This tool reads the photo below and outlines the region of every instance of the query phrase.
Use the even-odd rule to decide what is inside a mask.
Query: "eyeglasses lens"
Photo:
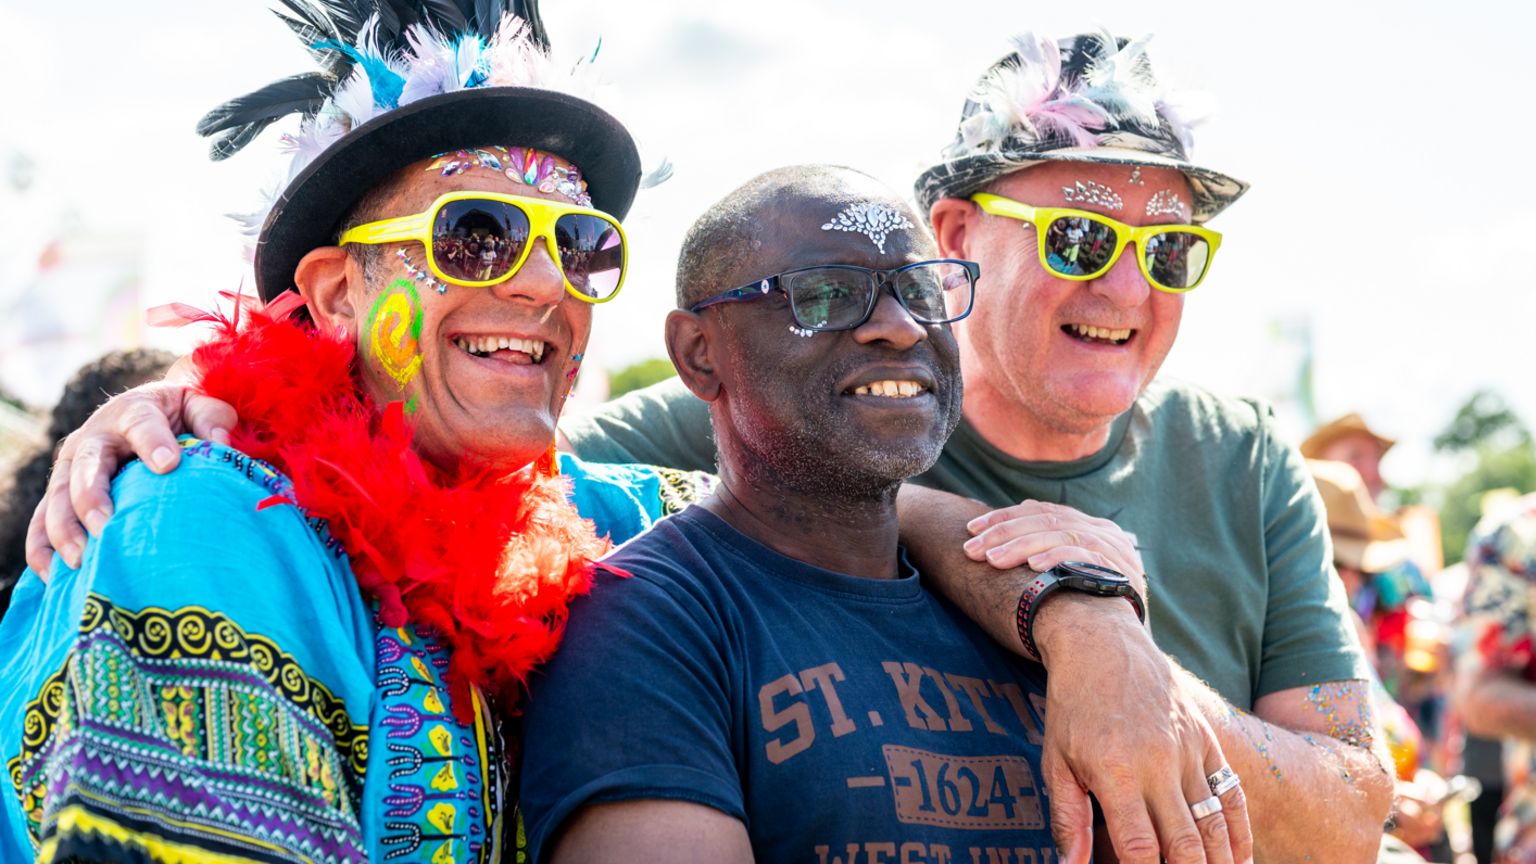
[[[866,313],[875,281],[865,272],[832,268],[801,271],[782,277],[781,285],[790,299],[793,314],[802,326],[813,329],[834,329],[852,326]]]
[[[1118,239],[1116,231],[1108,224],[1084,217],[1071,216],[1054,219],[1047,229],[1044,240],[1047,262],[1054,271],[1067,276],[1083,276],[1098,273],[1107,266],[1116,249]]]
[[[1179,291],[1186,290],[1198,284],[1206,269],[1210,258],[1210,245],[1204,238],[1191,233],[1179,231],[1168,231],[1148,239],[1142,252],[1148,273],[1153,281],[1163,287]]]
[[[895,287],[905,306],[916,321],[923,323],[941,323],[952,319],[951,308],[959,314],[970,307],[973,288],[969,272],[963,265],[951,262],[931,262],[895,273]]]
[[[433,256],[438,269],[447,277],[468,282],[490,281],[507,275],[521,255],[529,233],[529,219],[523,211],[507,203],[487,200],[466,199],[449,202],[438,209],[433,227]]]
[[[625,252],[621,235],[615,225],[599,217],[583,214],[566,214],[556,221],[555,240],[561,259],[561,265],[567,280],[576,290],[596,300],[606,299],[618,289],[624,272]]]

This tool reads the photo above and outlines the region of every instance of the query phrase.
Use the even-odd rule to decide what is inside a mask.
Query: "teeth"
[[[536,362],[541,359],[547,346],[542,340],[489,336],[481,337],[459,337],[454,340],[455,345],[470,353],[478,355],[488,355],[499,350],[510,350],[527,354]]]
[[[1132,329],[1117,329],[1103,328],[1090,325],[1072,324],[1068,327],[1077,335],[1098,340],[1120,342],[1127,340],[1131,335]]]
[[[910,398],[926,391],[925,387],[917,382],[908,380],[897,381],[893,380],[882,380],[859,386],[853,390],[855,395],[870,395],[891,398]]]

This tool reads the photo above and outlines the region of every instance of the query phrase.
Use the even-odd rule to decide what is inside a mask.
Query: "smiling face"
[[[989,441],[1021,458],[1064,460],[1088,455],[1103,445],[1113,419],[1128,410],[1156,373],[1174,343],[1181,317],[1184,297],[1152,289],[1137,266],[1138,249],[1129,248],[1104,276],[1085,282],[1057,278],[1041,266],[1035,229],[1024,221],[982,214],[974,204],[949,199],[934,206],[935,225],[945,253],[979,261],[982,274],[973,315],[958,333],[967,381],[966,416]],[[1130,166],[1048,162],[1002,177],[985,190],[1036,207],[1065,207],[1098,213],[1134,226],[1188,222],[1191,195],[1185,177],[1170,169],[1143,167],[1134,184]],[[962,231],[947,230],[946,219],[965,224]]]
[[[415,241],[361,248],[346,260],[345,300],[336,316],[316,315],[321,326],[343,326],[356,338],[363,391],[378,405],[402,400],[414,424],[416,449],[437,466],[450,469],[465,460],[510,469],[527,465],[546,451],[554,438],[555,424],[589,334],[593,306],[568,295],[561,272],[540,238],[513,278],[485,288],[439,283],[427,270],[425,248]],[[426,161],[404,168],[373,197],[367,221],[424,212],[443,193],[459,190],[497,192],[571,203],[567,195],[518,182],[495,170],[471,171],[445,176]]]
[[[708,337],[719,394],[713,414],[724,476],[769,474],[766,481],[833,501],[882,494],[931,465],[958,421],[962,396],[957,348],[949,325],[918,325],[885,286],[869,320],[853,330],[796,334],[787,298],[781,293],[706,308],[697,314]],[[757,242],[705,292],[711,294],[796,268],[835,263],[886,269],[936,257],[932,243],[909,210],[875,182],[853,173],[839,177],[845,188],[832,195],[785,189],[772,196],[772,203],[754,214]],[[884,202],[890,211],[864,209],[873,229],[825,228],[850,206]]]

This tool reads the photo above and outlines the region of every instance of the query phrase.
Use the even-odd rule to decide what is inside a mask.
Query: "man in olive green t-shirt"
[[[1054,42],[1022,37],[1016,52],[992,67],[966,104],[957,138],[915,185],[943,254],[981,264],[974,313],[956,326],[965,379],[964,421],[935,466],[915,482],[1004,509],[972,521],[967,556],[1003,567],[1041,563],[1040,529],[1054,524],[1050,501],[1110,520],[1134,534],[1148,575],[1150,628],[1166,672],[1169,704],[1191,706],[1214,728],[1220,750],[1206,766],[1215,792],[1223,763],[1232,766],[1243,785],[1222,795],[1246,795],[1257,860],[1372,860],[1390,802],[1391,778],[1374,743],[1364,664],[1335,578],[1318,496],[1295,449],[1277,439],[1268,407],[1153,378],[1177,335],[1185,292],[1199,284],[1221,239],[1202,225],[1246,190],[1245,183],[1188,163],[1183,126],[1155,100],[1150,75],[1105,78],[1104,69],[1150,69],[1140,42],[1108,44],[1099,33]],[[561,424],[569,444],[583,458],[710,469],[714,460],[707,409],[673,380],[627,396]],[[1129,679],[1107,629],[1086,634],[1079,658],[1049,657],[1052,706],[1124,695]],[[1078,784],[1098,791],[1125,767],[1169,758],[1158,740],[1095,752],[1108,738],[1047,723],[1047,735],[1075,736],[1061,748]],[[1019,594],[1016,586],[960,603],[995,634],[1006,631]],[[1203,834],[1219,831],[1197,777],[1172,777]],[[1136,858],[1138,827],[1120,813],[1105,814],[1121,858]],[[1031,111],[1046,103],[1096,99],[1071,128]],[[1030,74],[1058,88],[1032,107],[1007,104]],[[1190,851],[1168,848],[1165,815],[1153,804],[1158,846],[1173,861]],[[937,527],[951,506],[929,495],[918,505]],[[1058,795],[1052,819],[1064,815]]]

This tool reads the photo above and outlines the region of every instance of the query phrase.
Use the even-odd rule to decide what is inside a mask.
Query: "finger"
[[[1139,553],[1128,534],[1115,526],[1097,524],[1079,514],[1037,513],[1021,516],[994,524],[974,536],[966,542],[967,551],[974,560],[981,560],[987,551],[1001,547],[1010,542],[1028,537],[1037,537],[1037,552],[1052,545],[1070,545],[1098,548],[1137,572],[1141,570]]]
[[[1052,551],[1086,552],[1084,538],[1071,531],[1034,532],[987,548],[982,557],[992,566],[1002,569],[1020,566],[1027,562],[1038,571],[1046,569],[1034,566],[1033,559]],[[1087,558],[1075,559],[1070,556],[1061,560],[1090,560]]]
[[[135,398],[124,404],[119,421],[119,430],[129,449],[154,472],[163,474],[173,469],[179,463],[180,450],[165,407],[159,398],[179,398],[179,391],[161,396],[157,390],[156,398]],[[102,450],[107,451],[109,445],[103,445]]]
[[[1223,794],[1221,798],[1232,858],[1235,862],[1250,862],[1253,858],[1253,839],[1245,794],[1241,785],[1237,785]]]
[[[105,449],[102,439],[81,437],[76,443],[73,459],[56,465],[56,473],[66,481],[56,492],[50,487],[49,496],[57,494],[68,499],[73,515],[93,535],[98,535],[113,509],[110,491],[111,478],[115,475],[121,458],[117,453]],[[61,539],[50,530],[50,536]]]
[[[1062,864],[1088,864],[1091,859],[1093,840],[1092,832],[1093,828],[1092,805],[1085,789],[1054,749],[1046,749],[1042,761],[1042,774],[1045,781],[1050,802],[1050,827]]]
[[[29,522],[25,543],[25,556],[28,566],[46,582],[50,576],[49,571],[54,553],[54,549],[48,540],[45,524],[45,499],[35,507]]]
[[[1017,504],[997,509],[972,519],[966,527],[973,534],[977,534],[995,525],[1015,519],[1051,512],[1054,505],[1028,499]]]
[[[1151,815],[1143,798],[1133,791],[1135,787],[1122,783],[1112,783],[1094,791],[1104,815],[1106,826],[1116,853],[1122,864],[1156,864],[1161,860],[1158,836]],[[1177,798],[1176,787],[1173,794]]]
[[[233,429],[237,420],[235,409],[224,401],[187,390],[183,405],[183,419],[190,433],[195,437],[226,445],[229,445],[229,430]]]
[[[78,567],[86,540],[86,533],[73,508],[68,492],[70,464],[67,460],[56,463],[53,476],[41,507],[45,508],[44,525],[48,544],[52,545],[63,558],[65,563],[72,568]]]

